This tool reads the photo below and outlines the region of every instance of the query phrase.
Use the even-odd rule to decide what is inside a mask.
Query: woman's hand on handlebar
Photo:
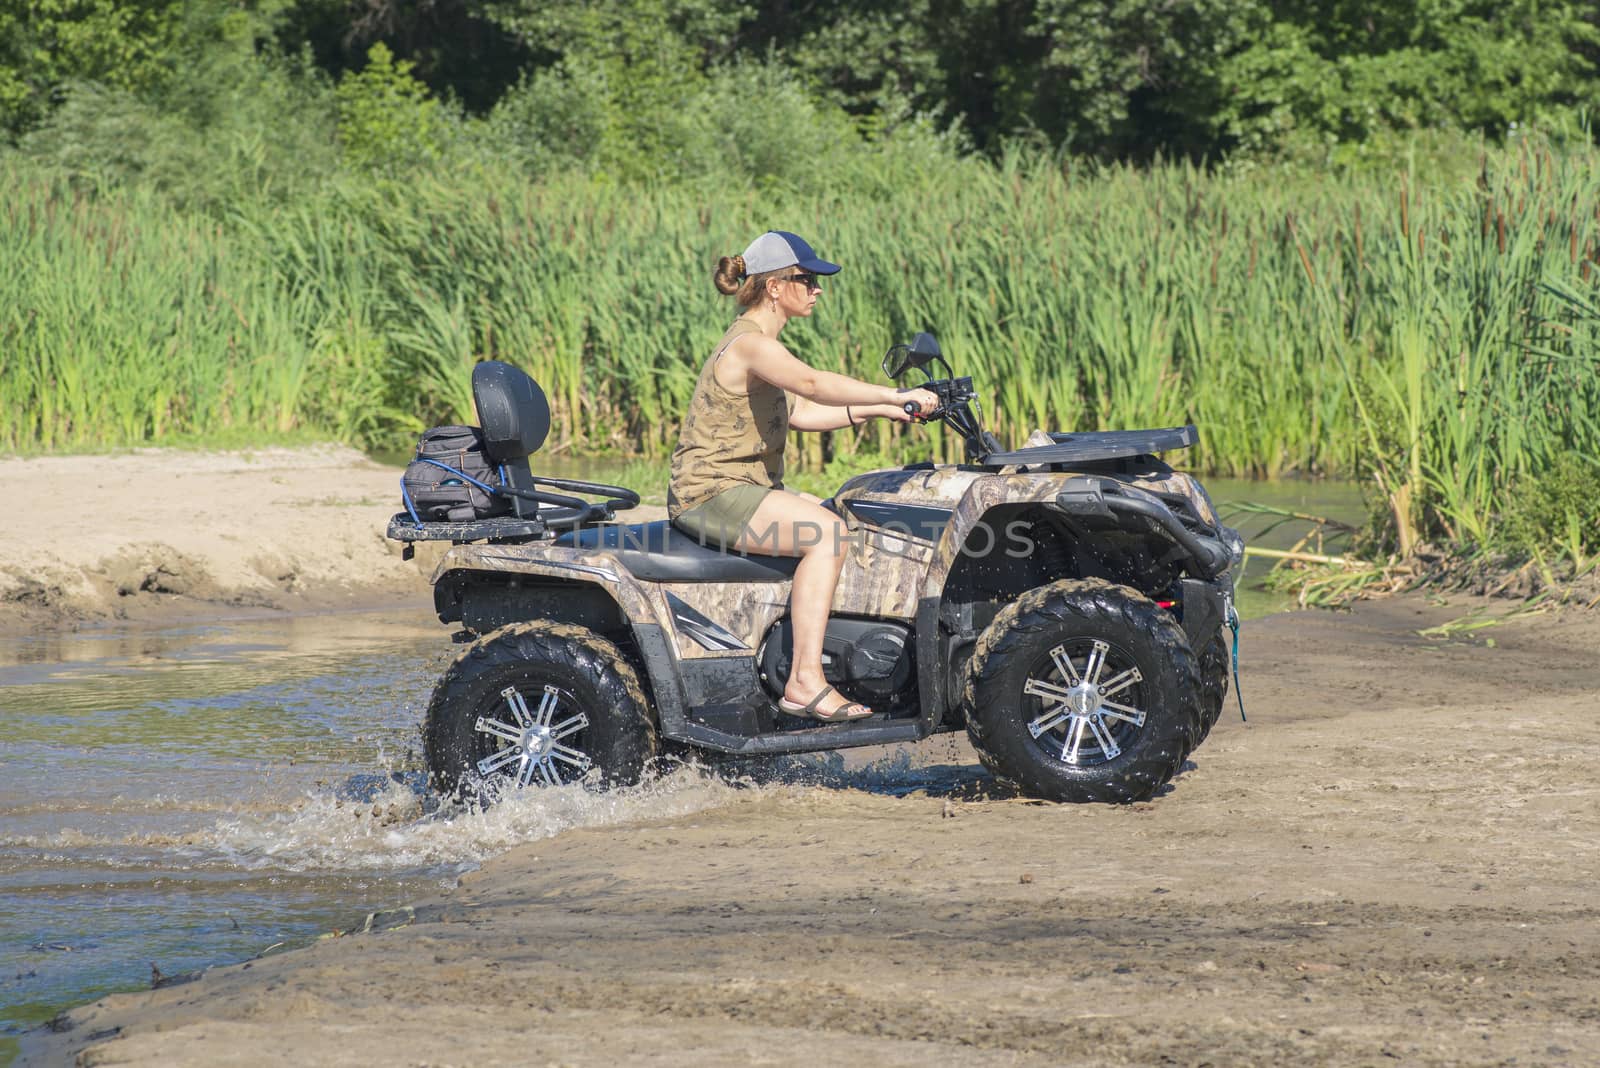
[[[910,421],[915,417],[928,417],[940,407],[939,397],[930,390],[920,388],[912,388],[896,392],[893,418],[902,421]]]

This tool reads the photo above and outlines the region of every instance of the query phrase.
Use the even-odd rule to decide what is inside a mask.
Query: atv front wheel
[[[423,726],[425,757],[431,780],[440,792],[459,797],[469,796],[475,787],[483,797],[497,796],[508,788],[561,785],[593,777],[610,784],[636,782],[657,750],[657,737],[636,672],[615,644],[582,627],[544,622],[511,624],[474,644],[458,657],[435,687]]]
[[[1205,739],[1220,717],[1228,694],[1230,657],[1227,640],[1220,627],[1200,653],[1199,663],[1200,677],[1198,728],[1193,747],[1198,747]]]
[[[1057,801],[1129,802],[1148,797],[1177,772],[1194,736],[1193,703],[1199,695],[1199,672],[1186,636],[1170,614],[1136,591],[1101,580],[1062,580],[1031,591],[1003,609],[981,636],[968,670],[965,697],[969,736],[986,767],[1034,796]]]

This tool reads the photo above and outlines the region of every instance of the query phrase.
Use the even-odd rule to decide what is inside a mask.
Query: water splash
[[[695,763],[674,763],[635,786],[603,790],[577,785],[514,791],[485,806],[445,803],[428,791],[421,772],[362,773],[289,799],[243,796],[211,809],[212,823],[180,829],[101,833],[74,827],[57,828],[47,833],[0,835],[0,845],[108,868],[137,867],[180,856],[189,870],[326,874],[399,873],[458,874],[516,846],[578,828],[609,826],[656,818],[674,818],[736,803],[779,790],[858,790],[887,796],[998,796],[1006,792],[978,765],[933,762],[926,750],[899,748],[863,762],[859,753],[828,752],[747,760],[723,760],[709,767]]]
[[[746,801],[775,791],[793,788],[850,789],[895,796],[997,795],[1006,792],[976,765],[929,763],[927,754],[902,748],[861,764],[838,752],[720,763],[710,768],[694,763],[674,763],[635,786],[603,790],[576,785],[514,791],[483,807],[442,802],[427,792],[420,773],[353,776],[333,790],[307,795],[286,812],[242,814],[218,821],[211,831],[185,837],[184,846],[208,848],[229,864],[249,870],[272,868],[289,871],[463,871],[521,844],[547,838],[572,829],[620,825],[643,820],[679,817]]]
[[[575,785],[517,791],[484,808],[440,803],[423,791],[415,778],[392,777],[380,783],[361,781],[333,791],[305,797],[291,811],[221,820],[201,838],[231,864],[251,871],[269,867],[296,872],[370,870],[464,870],[520,844],[546,838],[574,828],[618,825],[638,820],[682,816],[739,802],[760,788],[711,775],[694,766],[676,766],[635,786],[602,791]]]

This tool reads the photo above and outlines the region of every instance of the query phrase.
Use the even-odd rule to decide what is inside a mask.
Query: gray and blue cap
[[[820,259],[808,243],[793,233],[782,231],[769,231],[756,239],[747,247],[742,256],[745,274],[751,276],[792,266],[797,266],[820,275],[830,275],[840,272],[840,266]]]

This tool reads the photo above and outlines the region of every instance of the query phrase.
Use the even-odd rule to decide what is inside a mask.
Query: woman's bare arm
[[[815,369],[796,358],[778,340],[762,335],[746,335],[729,347],[721,360],[733,377],[755,376],[802,398],[828,407],[883,405],[893,404],[897,395],[895,389],[863,382],[845,375]],[[738,388],[734,383],[725,380],[723,385]],[[744,382],[743,392],[748,392],[748,382]]]
[[[822,431],[839,429],[852,425],[858,425],[878,416],[907,422],[910,418],[900,405],[882,404],[839,406],[821,404],[798,396],[789,418],[789,424],[792,429],[803,431]]]

